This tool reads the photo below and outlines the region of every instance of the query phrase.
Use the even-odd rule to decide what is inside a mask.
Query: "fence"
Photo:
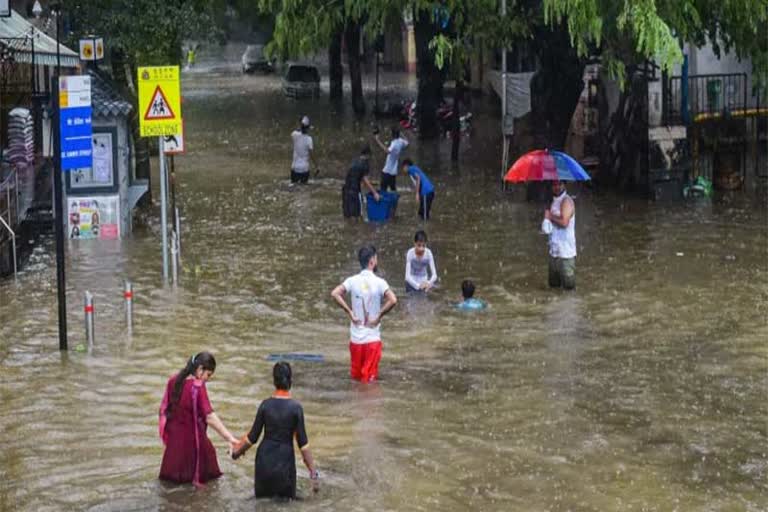
[[[738,111],[742,111],[748,108],[747,90],[748,80],[746,73],[693,75],[688,77],[687,84],[683,84],[682,76],[672,76],[665,82],[663,119],[665,125],[686,125],[703,119],[722,116],[726,117]]]
[[[16,276],[17,271],[16,230],[20,222],[19,205],[19,176],[14,168],[5,178],[0,184],[0,247],[9,241],[11,245],[10,250],[10,258],[14,274]]]

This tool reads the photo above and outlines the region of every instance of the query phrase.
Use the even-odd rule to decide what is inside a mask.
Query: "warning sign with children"
[[[179,70],[179,66],[160,66],[158,67],[142,67],[138,69],[139,102],[140,114],[140,136],[150,137],[169,136],[181,133],[181,114]]]

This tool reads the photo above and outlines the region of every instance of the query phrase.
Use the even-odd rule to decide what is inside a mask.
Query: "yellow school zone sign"
[[[138,72],[139,106],[140,136],[147,137],[171,136],[182,132],[182,126],[180,92],[180,79],[179,66],[160,66],[156,67],[139,67]]]

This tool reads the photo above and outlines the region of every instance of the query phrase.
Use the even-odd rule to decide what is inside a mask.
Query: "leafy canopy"
[[[122,50],[130,62],[135,65],[163,65],[179,63],[183,39],[209,40],[220,39],[222,34],[218,22],[226,7],[226,0],[73,0],[64,3],[65,14],[73,22],[73,39],[89,33],[94,33],[104,37],[108,49],[112,47]]]
[[[756,76],[765,84],[768,73],[768,3],[764,0],[543,0],[544,20],[548,24],[565,22],[573,45],[581,56],[601,54],[610,71],[620,78],[624,75],[625,63],[654,58],[667,72],[675,65],[682,62],[681,44],[688,41],[700,47],[710,41],[719,56],[722,49],[735,51],[739,58],[751,58]]]

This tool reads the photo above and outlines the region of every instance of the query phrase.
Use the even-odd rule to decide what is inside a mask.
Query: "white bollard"
[[[177,206],[175,209],[175,226],[177,237],[177,251],[179,262],[181,261],[181,255],[182,251],[181,246],[181,235],[180,214],[179,209]]]
[[[172,280],[172,284],[177,287],[178,283],[178,238],[176,233],[174,229],[171,234],[171,258]]]
[[[125,311],[127,331],[130,336],[132,333],[133,317],[132,302],[133,298],[133,294],[132,283],[126,279],[124,286],[124,291]]]
[[[95,313],[93,299],[93,295],[86,290],[84,298],[85,327],[88,346],[89,351],[93,349],[95,336],[94,331],[94,319]]]

